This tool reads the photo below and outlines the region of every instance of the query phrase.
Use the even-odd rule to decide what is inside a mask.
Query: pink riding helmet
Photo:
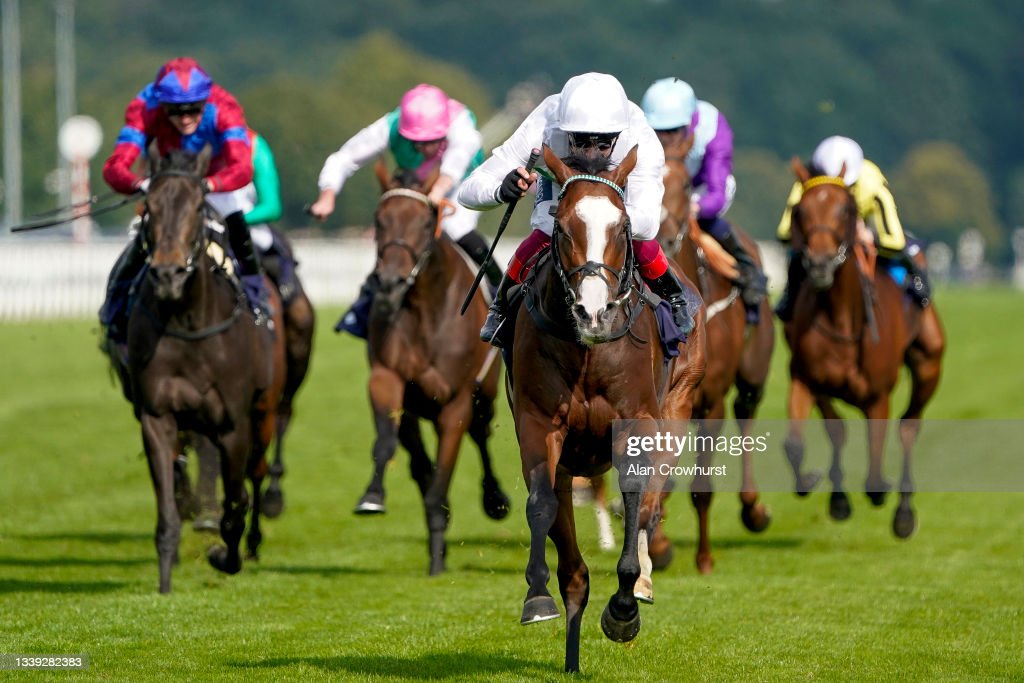
[[[446,137],[450,123],[449,98],[440,88],[426,84],[419,84],[404,94],[401,100],[398,131],[404,137],[415,142],[438,140]]]

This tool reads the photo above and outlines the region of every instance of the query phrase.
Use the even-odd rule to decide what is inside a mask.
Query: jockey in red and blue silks
[[[197,153],[209,144],[212,152],[210,167],[202,183],[207,192],[230,193],[247,185],[253,178],[252,152],[243,110],[232,95],[214,83],[205,70],[192,58],[178,57],[162,65],[152,82],[146,85],[130,103],[125,112],[125,124],[120,132],[113,152],[104,164],[103,177],[113,190],[124,193],[148,190],[149,178],[137,175],[131,168],[154,140],[161,156],[179,148]],[[240,205],[220,202],[230,245],[239,263],[240,278],[253,307],[258,323],[267,320],[266,295],[258,259]],[[145,253],[137,236],[129,244],[115,265],[108,284],[107,297],[100,311],[100,319],[112,341],[123,342],[126,331],[128,292],[145,262]]]
[[[701,229],[710,234],[736,259],[739,272],[738,282],[750,321],[755,323],[759,316],[759,307],[767,292],[767,281],[762,271],[724,217],[732,203],[736,190],[736,183],[733,173],[733,132],[725,116],[714,105],[696,98],[693,88],[686,82],[672,76],[655,81],[644,94],[641,105],[648,122],[666,148],[693,136],[693,142],[684,162],[692,180],[691,211]]]

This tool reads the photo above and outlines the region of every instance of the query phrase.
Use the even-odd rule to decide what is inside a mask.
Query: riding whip
[[[500,223],[493,241],[479,269],[460,310],[460,315],[464,315],[477,290],[484,275],[486,267],[490,262],[498,242],[510,219],[519,199],[515,199],[510,202]],[[529,175],[542,152],[534,147],[524,168]]]

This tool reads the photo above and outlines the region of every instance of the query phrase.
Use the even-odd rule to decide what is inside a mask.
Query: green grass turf
[[[4,323],[0,328],[4,380],[0,410],[3,445],[0,504],[0,653],[88,654],[92,665],[75,680],[182,680],[525,681],[562,679],[564,620],[519,627],[528,541],[524,492],[509,411],[502,398],[493,441],[497,470],[513,502],[513,513],[501,523],[485,519],[479,501],[480,466],[473,450],[465,446],[453,485],[448,574],[429,578],[422,507],[400,451],[388,476],[388,514],[373,518],[356,518],[350,511],[370,475],[371,426],[365,388],[366,366],[362,343],[330,332],[337,310],[321,311],[312,369],[287,443],[286,512],[265,525],[262,558],[231,578],[210,569],[204,554],[213,539],[186,526],[171,596],[158,595],[154,544],[155,507],[137,424],[106,371],[91,322]],[[740,524],[735,493],[717,495],[711,514],[715,573],[700,577],[693,568],[694,515],[678,496],[667,527],[677,547],[674,566],[655,576],[656,606],[642,606],[643,629],[635,642],[624,646],[605,640],[597,621],[615,586],[616,555],[598,551],[592,511],[577,509],[582,548],[591,570],[591,602],[583,623],[581,681],[1024,680],[1024,494],[921,493],[915,497],[920,529],[908,543],[895,540],[888,529],[895,500],[876,510],[854,492],[852,519],[836,524],[827,515],[827,492],[801,500],[788,493],[765,493],[775,518],[764,535],[749,534]],[[1024,296],[998,290],[942,290],[937,298],[950,336],[945,377],[927,416],[947,418],[1022,418],[1021,368],[1024,363]],[[786,349],[779,345],[762,417],[784,416]],[[65,680],[66,672],[0,673],[11,680]]]

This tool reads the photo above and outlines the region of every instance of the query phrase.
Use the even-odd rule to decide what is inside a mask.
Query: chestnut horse
[[[375,216],[377,255],[376,275],[381,283],[371,306],[367,347],[370,365],[369,393],[377,435],[373,447],[374,474],[357,507],[357,512],[384,511],[384,472],[399,443],[409,452],[411,473],[423,497],[427,526],[431,576],[446,570],[446,532],[450,518],[448,493],[462,438],[467,432],[479,450],[483,469],[483,506],[488,517],[502,520],[508,513],[510,504],[493,473],[487,442],[500,373],[500,358],[477,336],[489,306],[479,291],[463,317],[458,312],[475,274],[449,237],[441,231],[440,222],[445,206],[435,206],[426,195],[437,176],[436,172],[425,181],[389,176],[382,162],[375,169],[382,191]],[[419,419],[431,421],[439,437],[436,467],[432,464],[421,438]]]
[[[784,446],[795,476],[797,493],[806,495],[815,478],[801,470],[804,456],[803,432],[812,404],[816,404],[826,424],[832,447],[830,515],[837,520],[846,519],[852,511],[842,482],[841,453],[845,440],[845,428],[831,401],[838,398],[862,411],[867,419],[869,466],[865,489],[873,505],[882,505],[891,486],[883,478],[882,461],[892,393],[904,364],[909,368],[911,380],[910,401],[898,425],[903,457],[899,502],[891,526],[897,538],[909,538],[917,526],[912,504],[911,450],[920,429],[923,409],[932,397],[939,381],[945,338],[934,302],[922,311],[882,267],[871,273],[858,265],[857,206],[841,177],[814,176],[794,157],[793,170],[804,187],[803,197],[792,212],[792,246],[803,261],[807,275],[796,294],[794,317],[783,329],[791,351],[788,408],[790,430]]]
[[[531,534],[530,555],[526,570],[528,587],[520,621],[523,625],[559,617],[558,609],[547,587],[549,571],[545,558],[546,536],[550,536],[558,552],[557,580],[566,611],[565,671],[579,671],[580,622],[589,597],[589,574],[576,540],[571,484],[573,476],[596,476],[610,469],[613,461],[613,420],[689,419],[695,389],[703,373],[703,320],[699,314],[688,344],[679,345],[682,356],[671,360],[660,342],[656,318],[639,291],[622,189],[637,160],[635,146],[616,169],[572,157],[567,165],[545,145],[544,160],[561,189],[549,256],[533,267],[515,323],[509,395],[528,493],[526,514]],[[652,602],[647,541],[658,522],[662,478],[652,477],[643,495],[628,467],[618,469],[624,504],[624,539],[617,567],[618,587],[601,616],[602,631],[611,639],[622,643],[634,639],[641,628],[637,594]]]
[[[262,537],[259,527],[261,484],[267,470],[265,453],[274,432],[274,415],[285,381],[284,339],[266,326],[257,326],[238,282],[225,274],[224,260],[216,261],[208,254],[202,181],[210,159],[209,146],[198,155],[176,150],[163,160],[154,145],[150,145],[151,178],[141,230],[149,264],[128,320],[126,390],[141,426],[143,441],[157,500],[158,518],[156,532],[161,594],[171,590],[171,567],[176,561],[182,523],[174,497],[175,467],[182,432],[194,432],[210,442],[219,454],[225,494],[220,531],[226,546],[215,546],[208,552],[212,566],[231,575],[242,568],[239,545],[245,526],[245,514],[250,503],[245,484],[246,475],[252,481],[251,522],[246,542],[250,555],[255,557]],[[271,304],[276,312],[274,323],[281,326],[280,302],[272,292]]]
[[[725,416],[725,398],[732,388],[736,388],[733,411],[742,436],[750,436],[756,411],[763,397],[774,346],[774,331],[770,307],[766,299],[760,306],[760,316],[757,325],[747,325],[744,304],[734,283],[708,262],[711,255],[730,258],[711,236],[701,231],[690,211],[691,178],[685,162],[694,139],[692,134],[665,149],[663,215],[658,237],[668,258],[674,258],[688,278],[697,285],[707,308],[707,370],[697,392],[693,415],[701,434],[718,436]],[[749,531],[762,532],[770,523],[770,514],[759,495],[754,476],[752,452],[747,448],[742,455],[741,520]],[[709,536],[709,512],[712,496],[710,477],[698,474],[691,485],[692,500],[698,515],[697,569],[702,573],[709,573],[713,566]],[[652,543],[651,555],[657,565],[666,566],[671,557],[671,547],[660,535]],[[756,243],[734,225],[734,231],[759,265],[760,259]],[[701,453],[698,463],[706,468],[711,465],[711,453]]]

